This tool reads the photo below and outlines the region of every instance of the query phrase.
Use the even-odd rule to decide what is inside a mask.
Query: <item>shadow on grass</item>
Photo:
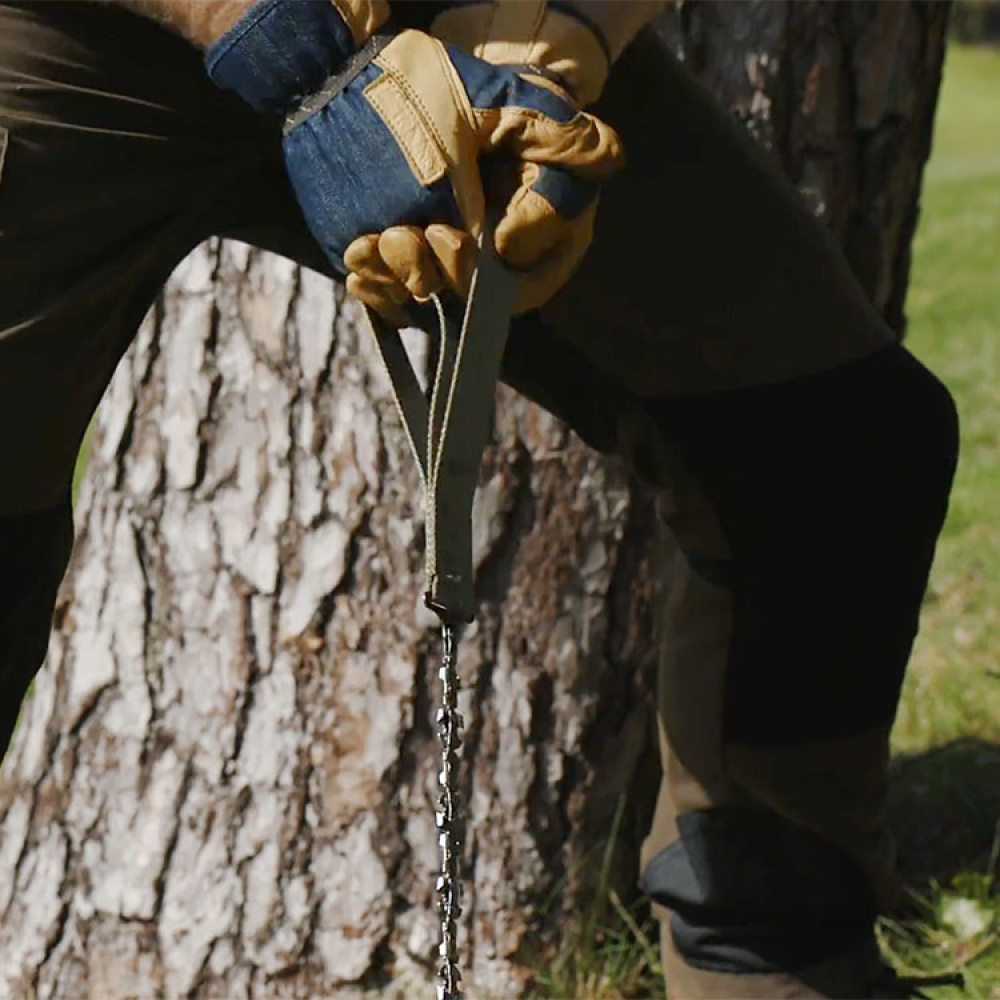
[[[974,739],[962,739],[927,752],[897,757],[892,766],[888,802],[889,823],[897,842],[899,870],[913,887],[924,887],[932,881],[945,882],[963,871],[984,869],[989,861],[1000,821],[1000,746]]]
[[[932,1000],[1000,1000],[1000,900],[997,878],[1000,855],[1000,746],[978,739],[961,739],[931,751],[899,757],[893,763],[888,808],[889,822],[897,841],[899,870],[910,891],[900,913],[880,917],[877,934],[885,956],[903,976],[937,976],[961,973],[965,987],[950,986],[921,992]]]

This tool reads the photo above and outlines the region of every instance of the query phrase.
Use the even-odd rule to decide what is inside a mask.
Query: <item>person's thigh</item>
[[[626,168],[603,188],[594,244],[571,282],[542,313],[555,335],[574,344],[604,372],[614,374],[642,397],[704,393],[772,383],[821,371],[869,354],[893,338],[867,301],[835,242],[810,214],[799,195],[740,126],[683,67],[653,31],[647,29],[627,51],[613,71],[605,95],[595,110],[621,132],[628,160]]]
[[[0,462],[0,515],[49,507],[64,499],[81,436],[119,358],[170,270],[189,248],[212,231],[243,184],[241,178],[276,140],[234,99],[216,90],[205,77],[196,51],[155,24],[104,3],[0,3],[0,231]]]
[[[269,211],[268,194],[284,205],[279,130],[209,83],[197,52],[179,38],[124,9],[100,3],[9,3],[0,1],[0,757],[10,737],[24,693],[45,655],[54,600],[73,542],[70,482],[81,437],[123,351],[172,268],[194,244],[234,223]]]

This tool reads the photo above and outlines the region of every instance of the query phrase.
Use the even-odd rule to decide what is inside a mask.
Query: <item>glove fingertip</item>
[[[352,273],[347,279],[346,287],[349,294],[396,326],[403,327],[409,325],[410,321],[404,309],[390,298],[384,294],[384,290],[363,281]]]
[[[626,155],[624,145],[616,130],[602,120],[586,112],[580,112],[575,122],[578,128],[577,141],[577,164],[569,164],[580,173],[595,180],[606,180],[624,168],[626,164]]]
[[[479,248],[476,242],[468,233],[445,224],[433,224],[426,229],[427,240],[436,258],[440,269],[454,292],[464,297],[468,294],[474,272],[478,263]]]
[[[377,234],[365,234],[354,239],[345,250],[343,256],[344,266],[351,271],[359,271],[371,266],[378,258],[378,242],[379,238]]]

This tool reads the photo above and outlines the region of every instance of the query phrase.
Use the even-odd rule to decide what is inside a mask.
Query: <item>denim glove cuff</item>
[[[205,63],[208,74],[217,85],[235,92],[259,113],[282,115],[321,88],[330,76],[338,72],[357,47],[350,28],[331,0],[260,0],[206,52]]]

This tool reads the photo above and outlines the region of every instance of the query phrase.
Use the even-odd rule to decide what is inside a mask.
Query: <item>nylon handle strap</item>
[[[482,455],[490,433],[493,398],[516,297],[516,276],[503,265],[493,246],[491,226],[481,240],[479,262],[460,324],[434,298],[441,328],[439,355],[429,405],[397,330],[372,309],[366,309],[373,336],[392,385],[395,402],[421,475],[424,492],[426,531],[425,567],[427,586],[425,602],[447,624],[456,625],[472,621],[475,615],[474,574],[472,555],[472,508]]]

